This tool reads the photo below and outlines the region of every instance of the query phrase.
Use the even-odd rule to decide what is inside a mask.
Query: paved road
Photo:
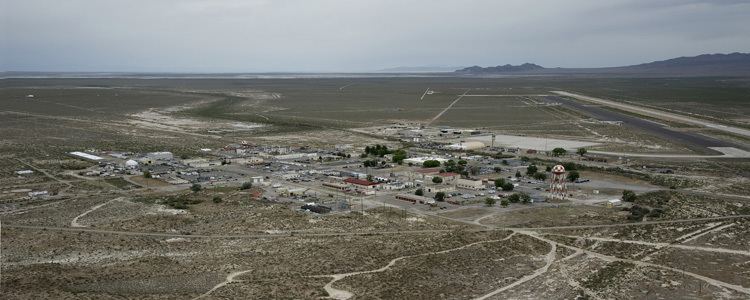
[[[572,97],[581,100],[608,106],[623,110],[637,113],[665,120],[700,126],[744,136],[746,137],[750,137],[750,130],[746,129],[728,126],[686,116],[667,112],[659,110],[642,107],[609,100],[602,99],[578,94],[562,91],[553,91],[551,92],[560,95]]]
[[[690,159],[695,158],[750,158],[750,153],[733,147],[709,147],[709,149],[715,150],[723,154],[709,155],[687,154],[669,154],[647,153],[633,153],[617,152],[603,151],[591,150],[587,153],[626,157],[637,157],[660,158]]]
[[[466,90],[463,94],[460,95],[443,110],[439,113],[427,123],[428,126],[434,122],[438,119],[446,112],[451,108],[466,95],[469,91],[470,90]]]
[[[679,142],[694,150],[703,152],[709,154],[721,154],[715,150],[708,147],[731,147],[742,148],[742,146],[728,142],[719,140],[695,133],[677,131],[666,127],[661,124],[633,116],[628,115],[596,106],[589,105],[585,105],[576,101],[557,96],[550,96],[545,98],[548,102],[557,102],[575,110],[587,114],[596,119],[603,121],[621,121],[623,125],[638,131],[642,131],[669,140]]]

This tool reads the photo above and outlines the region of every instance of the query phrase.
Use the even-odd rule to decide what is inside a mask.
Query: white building
[[[405,183],[399,182],[393,182],[395,183],[390,183],[382,185],[379,187],[383,190],[399,190],[407,188],[407,186]]]
[[[251,182],[254,184],[259,184],[264,182],[264,177],[262,176],[255,176],[251,177]]]
[[[14,172],[18,175],[26,175],[33,174],[33,171],[31,170],[21,170]]]
[[[186,159],[182,161],[182,163],[191,167],[196,168],[206,168],[212,166],[221,165],[221,161],[209,161],[208,159],[202,158],[194,158],[192,159]]]
[[[28,196],[32,198],[46,197],[49,194],[48,191],[44,190],[46,191],[36,191],[28,192]]]
[[[301,175],[299,173],[295,172],[287,172],[289,173],[282,174],[281,177],[282,179],[289,180],[293,179],[300,178]]]
[[[258,157],[242,157],[240,158],[234,158],[228,159],[228,161],[234,164],[261,164],[265,161],[262,158]]]
[[[69,154],[77,158],[78,158],[91,161],[100,161],[104,159],[101,157],[86,153],[77,151],[73,151],[75,152],[70,152]]]
[[[422,165],[425,161],[431,160],[435,160],[440,162],[441,164],[449,160],[444,158],[438,157],[412,157],[414,158],[410,158],[404,159],[404,163],[410,163],[418,165]]]
[[[316,159],[320,156],[316,153],[292,153],[288,154],[283,154],[274,156],[273,158],[279,160],[287,160],[308,159]]]
[[[607,201],[606,206],[612,208],[610,207],[619,206],[623,203],[622,202],[620,199],[612,199]]]
[[[486,147],[484,143],[476,141],[470,141],[466,142],[461,142],[449,145],[447,148],[457,150],[471,150],[480,149]]]
[[[424,190],[427,192],[431,193],[435,193],[442,192],[446,193],[455,191],[455,188],[449,185],[435,184],[424,185]]]

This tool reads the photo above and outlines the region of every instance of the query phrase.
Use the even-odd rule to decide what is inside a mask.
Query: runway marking
[[[341,87],[339,87],[339,91],[343,91],[346,87],[348,87],[354,84],[355,83],[350,83]]]
[[[429,86],[424,92],[420,98],[420,101],[424,99],[425,96],[430,89]]]

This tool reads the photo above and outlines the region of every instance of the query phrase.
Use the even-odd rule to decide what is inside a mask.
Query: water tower
[[[566,172],[565,168],[561,165],[555,165],[551,170],[552,174],[551,178],[550,191],[550,195],[551,199],[564,200],[566,195],[567,190],[566,185]]]

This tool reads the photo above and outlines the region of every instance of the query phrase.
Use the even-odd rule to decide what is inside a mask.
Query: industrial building
[[[485,148],[487,146],[483,143],[478,141],[471,141],[463,142],[464,141],[447,146],[447,148],[455,150],[473,150]]]
[[[373,182],[356,178],[348,178],[344,180],[344,182],[356,188],[370,189],[374,189],[380,183],[376,182]]]
[[[420,204],[427,204],[432,205],[436,203],[434,199],[422,196],[415,195],[411,194],[397,194],[395,197],[396,199],[401,200],[407,201]]]
[[[77,158],[85,160],[98,162],[99,161],[103,160],[103,158],[98,156],[82,152],[76,151],[72,152],[69,153],[69,154]]]
[[[423,186],[426,192],[433,193],[443,192],[446,193],[455,191],[454,187],[450,185],[436,184],[431,184]]]
[[[414,158],[410,158],[404,159],[404,163],[410,163],[418,165],[422,165],[425,161],[434,160],[439,161],[441,164],[449,160],[444,158],[438,157],[412,157]]]

